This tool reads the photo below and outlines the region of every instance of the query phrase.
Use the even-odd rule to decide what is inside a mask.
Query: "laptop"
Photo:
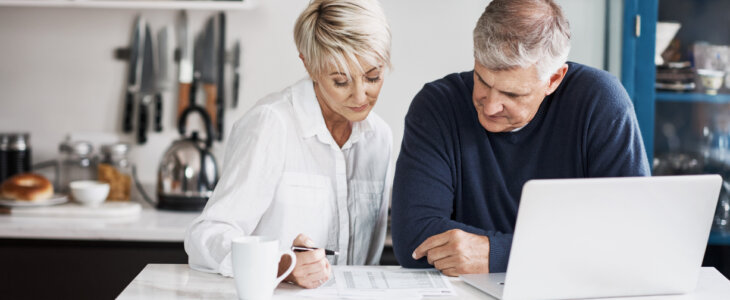
[[[679,294],[693,291],[696,286],[722,182],[720,175],[691,175],[681,176],[569,179],[530,180],[524,185],[506,273],[460,275],[467,283],[499,299],[566,299]]]

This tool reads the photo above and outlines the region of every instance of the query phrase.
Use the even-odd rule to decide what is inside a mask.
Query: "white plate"
[[[4,198],[0,198],[0,205],[4,206],[19,207],[25,207],[46,206],[60,204],[64,203],[68,201],[67,195],[61,194],[53,194],[49,199],[36,201],[28,201],[8,199]]]

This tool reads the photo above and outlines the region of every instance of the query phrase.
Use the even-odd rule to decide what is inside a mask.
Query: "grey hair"
[[[359,58],[374,66],[381,66],[385,69],[390,68],[391,34],[390,29],[381,6],[377,0],[312,0],[297,19],[294,30],[294,39],[298,50],[304,58],[305,64],[311,75],[317,76],[322,74],[332,67],[350,76],[349,68],[351,64],[363,71],[363,67],[357,62]]]
[[[571,34],[568,20],[564,16],[560,7],[553,0],[494,0],[487,7],[475,26],[473,34],[475,60],[486,68],[494,70],[505,70],[517,68],[526,68],[535,64],[540,81],[545,81],[565,63],[570,49],[570,40]]]

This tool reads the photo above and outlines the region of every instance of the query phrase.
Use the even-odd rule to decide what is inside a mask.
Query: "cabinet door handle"
[[[640,37],[641,33],[641,16],[637,14],[635,17],[635,35],[637,38]]]

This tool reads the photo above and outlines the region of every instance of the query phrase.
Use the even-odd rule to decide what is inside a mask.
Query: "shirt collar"
[[[312,80],[309,78],[305,78],[292,85],[292,102],[294,109],[294,114],[298,122],[302,137],[306,138],[317,135],[321,138],[328,137],[332,139],[331,135],[325,124],[321,109],[316,97]],[[349,144],[353,144],[359,140],[363,134],[372,132],[373,129],[370,113],[365,120],[353,123],[352,133],[350,137],[342,148],[347,148]]]

